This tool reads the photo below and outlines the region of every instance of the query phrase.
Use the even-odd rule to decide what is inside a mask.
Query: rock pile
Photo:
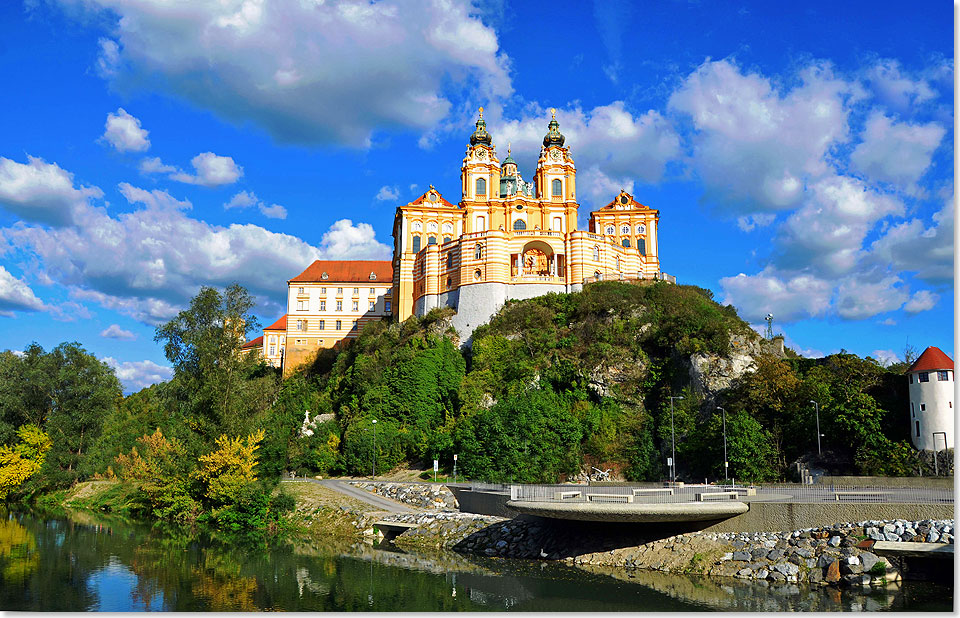
[[[455,511],[459,509],[459,505],[454,495],[446,486],[430,484],[410,483],[375,482],[352,482],[351,485],[371,492],[386,498],[392,499],[417,508],[447,511]]]
[[[385,519],[406,523],[416,523],[418,527],[407,531],[395,539],[395,544],[402,546],[425,547],[452,547],[467,537],[498,523],[503,522],[505,518],[499,517],[452,512],[435,512],[433,513],[422,513],[393,515]]]

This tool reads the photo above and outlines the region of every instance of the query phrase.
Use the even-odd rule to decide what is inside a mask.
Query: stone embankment
[[[893,521],[867,521],[778,533],[691,533],[635,544],[608,538],[601,540],[558,536],[553,525],[517,519],[495,524],[465,538],[453,547],[459,551],[489,556],[562,560],[576,564],[599,565],[781,582],[805,582],[817,585],[880,585],[898,580],[900,576],[887,562],[869,550],[876,540],[953,543],[953,520]]]
[[[352,485],[383,497],[395,500],[416,508],[446,511],[455,511],[459,509],[459,504],[453,494],[446,486],[433,484],[378,482],[351,482]]]

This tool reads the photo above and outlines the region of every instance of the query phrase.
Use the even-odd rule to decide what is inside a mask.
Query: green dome
[[[548,126],[548,132],[544,138],[543,143],[543,147],[558,146],[563,147],[565,138],[559,131],[559,124],[555,119],[556,110],[551,108],[552,118]]]

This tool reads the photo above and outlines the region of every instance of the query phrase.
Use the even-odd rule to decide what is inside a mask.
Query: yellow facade
[[[397,209],[394,223],[393,296],[396,300],[396,316],[401,321],[414,314],[421,314],[436,306],[452,306],[462,313],[466,287],[485,286],[499,294],[502,285],[504,299],[528,297],[538,291],[573,291],[598,278],[652,279],[661,277],[657,246],[658,211],[644,206],[623,191],[607,206],[590,213],[590,231],[577,230],[579,206],[576,197],[576,168],[555,117],[550,122],[531,183],[523,180],[511,153],[501,162],[481,114],[461,166],[461,197],[455,206],[432,187],[420,198]]]

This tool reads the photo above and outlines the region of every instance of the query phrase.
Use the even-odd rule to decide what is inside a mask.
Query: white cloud
[[[142,129],[140,120],[131,115],[122,108],[118,108],[116,113],[109,113],[105,126],[105,132],[101,138],[110,144],[119,152],[125,152],[129,151],[140,152],[147,150],[151,146],[148,137],[148,131]]]
[[[680,155],[680,139],[671,123],[659,113],[652,110],[636,115],[626,109],[623,101],[616,101],[608,105],[598,106],[586,111],[577,106],[557,110],[557,120],[573,157],[578,163],[578,198],[598,205],[613,199],[620,188],[632,187],[635,181],[654,183],[663,177],[667,163]],[[502,118],[499,107],[494,107],[486,116],[488,129],[494,138],[501,159],[506,157],[506,145],[511,144],[520,172],[528,182],[533,179],[536,162],[551,114],[538,105],[531,105],[518,120]]]
[[[240,191],[232,197],[230,201],[223,206],[225,210],[237,208],[242,209],[257,206],[260,212],[265,216],[269,218],[280,219],[285,219],[287,215],[287,210],[283,206],[276,204],[269,205],[258,199],[254,193],[245,191]]]
[[[447,115],[453,104],[443,92],[449,83],[470,83],[469,97],[507,96],[512,92],[506,55],[500,53],[496,32],[484,24],[472,4],[462,0],[388,0],[372,3],[362,0],[339,2],[222,2],[214,0],[191,2],[188,8],[161,0],[89,0],[86,5],[102,9],[104,18],[112,21],[113,40],[100,42],[99,72],[122,91],[152,88],[165,90],[238,123],[254,121],[281,141],[303,143],[331,142],[366,147],[376,129],[430,130]]]
[[[243,174],[243,168],[237,165],[231,157],[217,155],[211,152],[204,152],[195,156],[191,161],[196,173],[191,175],[180,170],[170,175],[170,179],[181,182],[211,187],[235,183]]]
[[[771,212],[766,214],[755,214],[738,217],[737,222],[738,227],[745,232],[750,232],[757,228],[762,228],[768,226],[774,222],[777,216]]]
[[[834,76],[831,67],[825,64],[812,64],[799,72],[800,85],[788,91],[779,91],[770,79],[755,73],[746,74],[730,60],[708,61],[688,76],[669,99],[668,109],[689,118],[692,124],[693,154],[691,164],[704,183],[708,200],[742,214],[794,208],[802,201],[805,182],[830,172],[826,157],[833,146],[848,140],[848,100],[861,96],[855,86]]]
[[[897,271],[908,271],[915,272],[917,277],[923,280],[936,283],[952,283],[954,276],[954,198],[952,194],[946,201],[942,209],[932,216],[933,224],[929,227],[921,220],[917,218],[892,226],[880,237],[871,244],[866,261],[873,264],[888,265]]]
[[[140,172],[144,174],[173,173],[178,171],[177,167],[164,164],[159,157],[148,157],[141,160],[139,167]]]
[[[877,349],[872,352],[871,356],[877,360],[881,366],[886,367],[899,361],[897,354],[891,350]]]
[[[939,300],[939,295],[927,290],[920,290],[913,295],[903,308],[906,312],[914,314],[929,310],[935,306]]]
[[[874,111],[867,120],[864,131],[863,140],[855,149],[849,158],[853,168],[875,181],[894,183],[905,189],[911,189],[930,166],[933,153],[939,145],[946,132],[945,128],[935,122],[921,124],[897,123],[879,111]]]
[[[26,222],[41,222],[57,226],[67,225],[76,221],[79,212],[87,207],[91,198],[99,198],[104,195],[99,188],[83,186],[79,188],[74,187],[72,174],[59,167],[56,163],[47,163],[41,158],[28,156],[28,164],[23,164],[0,156],[0,205]]]
[[[888,276],[876,281],[865,280],[861,277],[851,277],[844,280],[839,284],[836,294],[835,304],[837,314],[844,319],[859,320],[869,318],[879,314],[897,310],[906,302],[909,296],[907,289],[902,286],[900,278],[895,276]]]
[[[124,387],[126,393],[138,391],[151,385],[171,379],[173,375],[173,368],[159,365],[150,360],[138,361],[127,361],[121,362],[112,357],[103,357],[101,360],[113,369]]]
[[[807,199],[801,208],[789,216],[778,232],[776,243],[778,250],[776,264],[782,268],[795,268],[810,267],[821,273],[832,276],[848,273],[857,267],[862,254],[863,241],[878,221],[889,215],[904,213],[903,204],[897,199],[869,189],[859,180],[847,177],[835,176],[822,179],[812,185],[806,195]]]
[[[177,200],[164,191],[148,191],[123,183],[119,189],[131,204],[144,206],[132,212],[110,217],[102,208],[88,208],[76,226],[54,229],[24,225],[3,229],[4,240],[13,248],[34,254],[43,265],[46,276],[69,289],[72,299],[92,301],[153,325],[172,318],[203,285],[223,287],[237,281],[265,300],[283,295],[282,283],[317,259],[389,259],[390,247],[377,241],[371,225],[340,219],[324,234],[318,248],[287,234],[275,233],[254,225],[213,226],[183,214],[190,202]]]
[[[124,340],[136,340],[136,334],[131,331],[122,328],[116,324],[112,324],[100,333],[100,337]]]
[[[898,60],[884,59],[869,67],[864,73],[864,77],[867,82],[877,94],[879,99],[886,104],[900,111],[905,111],[916,105],[933,99],[937,94],[926,79],[920,78],[915,79],[903,71]]]
[[[381,201],[395,201],[399,199],[399,189],[395,186],[389,186],[383,185],[380,189],[375,197],[376,200]]]
[[[381,243],[375,239],[375,233],[372,226],[366,223],[359,223],[355,225],[350,219],[343,219],[335,222],[328,231],[324,233],[320,245],[320,251],[329,259],[345,259],[349,260],[364,259],[390,259],[392,254],[390,247]]]
[[[889,317],[877,323],[887,326],[895,326],[898,322],[894,319]]]
[[[38,311],[46,309],[45,305],[35,294],[28,284],[22,280],[15,277],[0,264],[0,314],[9,317],[13,315],[13,311]]]
[[[789,322],[813,316],[814,317],[824,315],[829,308],[832,289],[831,283],[808,274],[780,273],[769,267],[754,275],[748,275],[741,273],[733,277],[721,278],[720,284],[725,296],[723,303],[735,305],[740,315],[747,321],[760,322],[768,312],[773,314],[778,321]]]

